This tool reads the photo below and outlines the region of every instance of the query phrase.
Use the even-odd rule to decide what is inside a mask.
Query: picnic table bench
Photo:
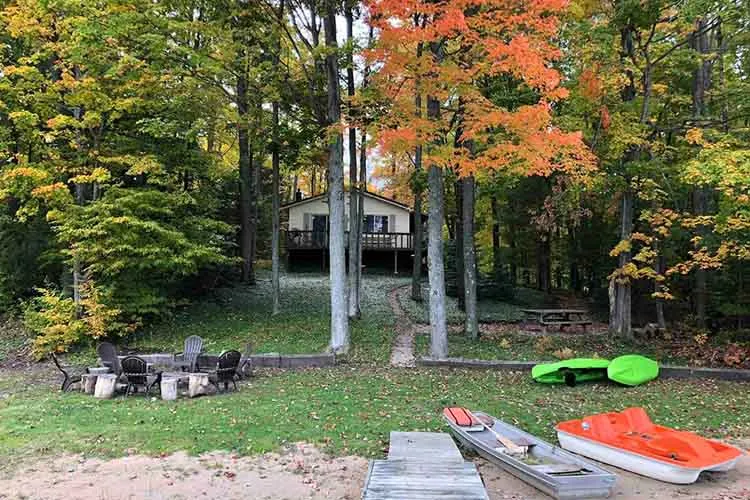
[[[525,319],[534,321],[541,325],[545,334],[548,326],[559,326],[561,331],[567,326],[571,326],[580,325],[586,332],[586,326],[591,325],[592,321],[586,317],[587,311],[579,309],[522,309],[521,312],[525,315]]]

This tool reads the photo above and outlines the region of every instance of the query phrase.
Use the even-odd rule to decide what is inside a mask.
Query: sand
[[[205,499],[333,499],[352,500],[359,499],[367,470],[367,460],[356,456],[330,457],[311,445],[299,443],[281,452],[252,457],[239,457],[222,451],[194,457],[181,453],[160,457],[133,455],[111,460],[96,459],[70,455],[36,462],[6,473],[0,480],[0,499],[121,500],[141,499],[152,500]],[[614,499],[670,499],[729,500],[750,499],[750,460],[746,455],[732,472],[702,477],[698,483],[688,486],[669,485],[619,471]],[[486,485],[491,500],[510,499],[539,500],[549,498],[482,459],[475,458],[476,463]]]

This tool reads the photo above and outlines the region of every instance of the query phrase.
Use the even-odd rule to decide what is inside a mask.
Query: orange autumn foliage
[[[567,97],[567,89],[561,87],[561,76],[553,64],[562,54],[554,42],[559,26],[559,13],[567,7],[567,0],[437,0],[369,0],[370,21],[380,33],[377,45],[366,53],[366,57],[381,70],[373,77],[373,84],[389,101],[388,113],[378,120],[380,147],[393,154],[410,154],[417,145],[425,145],[424,163],[454,168],[463,176],[486,170],[503,170],[525,175],[548,175],[556,170],[580,176],[595,167],[595,158],[583,142],[581,133],[563,131],[553,123],[553,103]],[[536,104],[509,109],[497,105],[483,94],[482,82],[500,76],[510,76],[536,92],[540,98]],[[427,119],[425,110],[428,95],[440,100],[442,112],[439,120]],[[417,113],[414,98],[422,95],[422,109]],[[438,59],[434,54],[437,45],[445,56]]]

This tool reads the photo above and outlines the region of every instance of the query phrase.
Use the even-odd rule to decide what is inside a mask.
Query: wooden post
[[[176,400],[178,395],[177,390],[178,386],[179,378],[175,377],[163,377],[160,384],[161,396],[162,400]]]
[[[394,274],[397,275],[398,275],[398,249],[394,250]]]
[[[112,398],[115,392],[117,377],[115,374],[98,374],[94,391],[94,397],[101,399],[108,399]]]
[[[197,396],[206,394],[206,388],[209,384],[208,375],[207,373],[189,373],[189,381],[188,394],[191,399]]]

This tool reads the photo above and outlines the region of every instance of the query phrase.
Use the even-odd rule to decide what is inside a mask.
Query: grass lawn
[[[369,277],[365,282],[362,319],[352,323],[352,354],[336,368],[295,371],[261,371],[258,376],[242,384],[240,392],[191,400],[184,397],[172,403],[138,396],[101,401],[79,393],[60,394],[49,383],[29,384],[29,376],[52,374],[34,366],[30,371],[8,370],[0,371],[0,456],[9,467],[18,460],[71,452],[112,457],[134,452],[157,455],[182,450],[193,453],[224,449],[247,455],[276,449],[284,443],[302,441],[319,444],[331,453],[383,456],[390,430],[446,430],[440,418],[440,409],[451,404],[483,409],[545,438],[554,440],[553,425],[561,420],[634,405],[645,406],[657,422],[717,437],[750,437],[747,409],[750,405],[750,384],[664,380],[629,389],[607,384],[583,385],[573,388],[534,384],[527,375],[482,371],[427,369],[392,369],[387,367],[394,331],[394,317],[387,301],[387,291],[408,283],[408,278]],[[256,287],[229,289],[176,314],[174,318],[140,334],[128,344],[142,351],[178,351],[185,336],[198,333],[205,339],[209,352],[253,342],[257,350],[290,353],[323,351],[328,343],[328,278],[317,275],[286,277],[282,285],[284,313],[270,317],[270,283],[262,280]],[[508,336],[509,347],[498,350],[503,338],[486,337],[475,345],[455,334],[451,339],[451,354],[487,358],[549,358],[534,351],[533,339]],[[596,337],[598,344],[584,338],[573,348],[608,355],[606,337]],[[93,349],[87,349],[73,358],[93,357]],[[427,339],[419,338],[419,346],[423,349]]]
[[[287,442],[305,441],[318,444],[335,454],[383,455],[390,430],[446,430],[439,416],[442,407],[459,404],[482,409],[548,439],[554,438],[552,425],[559,421],[605,410],[618,410],[633,405],[644,406],[658,422],[720,438],[750,436],[750,425],[746,411],[750,404],[750,386],[723,382],[657,381],[642,387],[627,388],[606,384],[586,384],[573,388],[535,384],[525,375],[482,371],[427,369],[406,370],[340,366],[336,368],[281,372],[266,372],[242,386],[239,392],[220,396],[164,402],[138,396],[102,401],[77,393],[61,394],[39,386],[0,399],[0,455],[8,459],[72,452],[117,457],[128,451],[157,455],[184,449],[193,454],[222,448],[246,455],[274,449]]]
[[[127,348],[140,352],[177,352],[182,350],[185,337],[195,334],[203,338],[205,352],[217,353],[227,349],[243,350],[246,343],[252,343],[254,352],[276,352],[284,354],[317,353],[326,350],[330,339],[330,300],[328,276],[319,274],[281,275],[281,314],[271,316],[272,307],[270,273],[260,272],[257,285],[250,287],[238,286],[219,290],[205,300],[180,309],[169,319],[148,327],[130,337],[126,342]],[[350,362],[383,361],[388,358],[393,331],[393,319],[387,299],[387,292],[396,287],[408,283],[408,278],[397,278],[382,276],[367,276],[364,282],[362,303],[363,317],[351,323],[352,347]],[[96,357],[92,346],[72,355],[73,362],[81,364],[93,362]]]

